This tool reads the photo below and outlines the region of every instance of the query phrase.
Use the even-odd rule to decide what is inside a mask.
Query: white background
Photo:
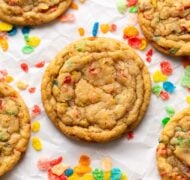
[[[180,86],[180,80],[183,72],[183,68],[179,61],[171,57],[165,56],[154,50],[151,64],[146,63],[151,73],[158,69],[160,60],[167,60],[171,61],[174,68],[174,73],[168,79],[176,85],[176,89],[175,94],[171,95],[170,100],[165,102],[153,95],[152,94],[151,101],[148,111],[143,121],[134,133],[135,137],[130,141],[125,137],[119,140],[106,144],[93,144],[73,141],[67,138],[56,129],[47,117],[43,110],[41,114],[36,118],[31,121],[39,120],[41,124],[41,129],[39,133],[32,134],[32,136],[37,136],[43,141],[43,150],[40,152],[36,152],[29,142],[29,147],[27,152],[22,161],[9,173],[5,176],[0,178],[4,180],[47,180],[47,174],[38,170],[36,164],[39,158],[45,157],[52,158],[62,155],[66,164],[76,165],[81,154],[89,154],[92,159],[92,165],[99,168],[100,159],[104,156],[109,156],[113,158],[114,166],[120,168],[128,174],[129,180],[156,180],[160,179],[156,168],[155,153],[158,140],[162,128],[161,123],[161,119],[166,117],[165,107],[170,104],[178,111],[187,106],[185,99],[189,92]],[[22,79],[30,84],[28,85],[37,87],[37,92],[34,94],[29,94],[28,91],[22,91],[21,94],[26,102],[30,110],[35,103],[42,107],[40,92],[40,84],[43,72],[45,68],[41,69],[34,68],[34,64],[42,60],[46,60],[46,66],[62,48],[69,43],[80,38],[77,29],[80,27],[84,27],[86,31],[86,36],[91,36],[92,27],[95,21],[102,23],[116,23],[118,27],[117,33],[108,33],[104,36],[100,31],[98,36],[111,37],[122,41],[122,32],[124,27],[130,25],[134,25],[139,28],[136,19],[136,14],[131,14],[127,12],[123,15],[118,12],[116,8],[116,0],[86,0],[86,4],[80,4],[78,0],[75,2],[79,4],[79,10],[69,10],[68,13],[73,13],[77,19],[72,23],[63,23],[56,21],[47,25],[35,28],[31,30],[30,35],[34,35],[40,37],[42,41],[39,47],[36,48],[34,53],[28,55],[24,55],[21,50],[25,43],[21,31],[15,36],[8,39],[10,47],[7,53],[0,52],[0,70],[4,69],[8,70],[9,74],[15,77],[15,81],[11,84],[15,87],[15,82]],[[28,74],[20,70],[20,63],[27,62],[30,67]],[[145,59],[145,52],[136,51],[141,55],[142,59]]]

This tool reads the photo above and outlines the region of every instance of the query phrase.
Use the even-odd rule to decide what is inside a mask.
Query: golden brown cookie
[[[74,42],[63,49],[48,66],[43,77],[41,89],[42,95],[42,100],[46,111],[49,117],[52,121],[64,134],[73,138],[94,142],[103,142],[118,138],[127,131],[131,131],[141,121],[149,103],[151,84],[148,70],[141,59],[132,49],[122,42],[113,39],[103,38],[88,38]]]
[[[189,56],[190,54],[190,1],[188,0],[139,0],[139,13],[138,17],[141,28],[144,33],[145,37],[151,42],[156,49],[160,51],[169,55],[178,56]]]
[[[68,9],[69,5],[71,4],[72,0],[22,0],[0,0],[0,19],[7,22],[11,23],[11,24],[27,26],[25,25],[40,25],[51,21],[55,19]]]
[[[25,151],[29,140],[30,134],[30,119],[28,110],[25,104],[22,99],[19,95],[13,88],[8,85],[4,83],[0,82],[0,176],[1,176],[7,172],[12,169],[19,160],[21,156]]]
[[[157,150],[157,164],[162,180],[189,180],[190,178],[190,108],[187,108],[173,117],[164,128],[160,138],[159,144]]]

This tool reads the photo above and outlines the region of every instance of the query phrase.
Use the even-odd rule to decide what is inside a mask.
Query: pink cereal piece
[[[134,138],[134,133],[132,132],[128,132],[127,135],[127,139],[130,140]]]
[[[68,14],[70,13],[66,14],[65,14],[59,17],[59,21],[62,22],[71,22],[75,21],[75,16],[72,14]]]
[[[173,70],[170,62],[168,61],[164,61],[160,62],[160,65],[162,73],[168,76],[172,74],[173,72]]]
[[[111,24],[110,27],[110,32],[116,32],[117,30],[117,25],[115,24]]]
[[[53,159],[49,161],[51,166],[57,165],[58,164],[62,162],[63,158],[61,156],[57,157],[59,158]]]
[[[163,101],[164,99],[164,101],[169,99],[169,94],[165,91],[161,91],[160,96],[162,99]]]
[[[40,159],[37,163],[37,165],[38,169],[42,171],[46,171],[50,169],[51,165],[50,167],[50,163],[48,159]]]
[[[28,92],[32,94],[33,93],[35,93],[36,89],[35,87],[30,87],[29,89],[28,87]]]

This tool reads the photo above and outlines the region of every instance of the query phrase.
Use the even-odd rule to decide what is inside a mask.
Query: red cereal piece
[[[128,39],[128,43],[131,47],[139,49],[137,48],[140,48],[141,44],[141,39],[137,37],[132,37]]]
[[[61,156],[57,158],[50,161],[49,161],[51,166],[57,165],[58,164],[62,162],[63,158]]]
[[[151,56],[147,56],[146,59],[146,60],[149,64],[152,60]]]
[[[45,61],[42,61],[37,63],[36,62],[35,67],[40,68],[44,67],[45,63]]]
[[[130,140],[134,138],[134,133],[132,132],[128,132],[127,135],[127,139]]]
[[[162,73],[168,76],[172,74],[173,72],[173,70],[170,62],[168,61],[162,61],[160,64],[161,69]]]
[[[161,91],[160,96],[163,100],[168,100],[169,98],[169,94],[165,91]]]
[[[135,6],[137,4],[138,0],[128,0],[128,7]]]
[[[53,174],[50,168],[48,171],[48,180],[59,180],[59,177],[58,176]]]
[[[20,66],[23,71],[27,73],[29,69],[28,65],[26,63],[22,63]]]
[[[110,27],[110,32],[115,32],[117,29],[117,25],[115,24],[111,24]]]
[[[50,169],[50,167],[51,167],[48,159],[42,159],[37,162],[37,166],[39,170],[46,171]]]
[[[68,84],[70,84],[72,80],[71,77],[72,76],[66,76],[63,82],[63,83]]]
[[[35,116],[40,114],[41,112],[41,110],[39,106],[38,105],[34,105],[32,109],[33,116],[34,114]]]
[[[146,54],[146,56],[152,56],[153,54],[153,50],[151,49],[149,49]]]
[[[31,87],[28,89],[29,93],[33,94],[31,93],[35,93],[36,89],[35,87]]]

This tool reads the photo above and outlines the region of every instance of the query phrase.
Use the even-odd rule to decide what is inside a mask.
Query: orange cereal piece
[[[91,162],[90,157],[86,155],[81,155],[80,157],[79,164],[85,166],[89,166]]]
[[[125,36],[125,37],[130,38],[131,37],[135,37],[139,35],[139,33],[136,27],[130,26],[126,27],[125,27],[123,31],[123,32]]]
[[[78,5],[76,3],[72,2],[70,7],[73,9],[78,10]]]
[[[110,25],[108,24],[101,24],[100,27],[101,32],[105,34],[105,33],[109,32],[110,29]]]
[[[85,31],[84,28],[80,27],[79,29],[78,27],[78,31],[80,36],[84,36],[85,35]]]
[[[5,38],[1,38],[0,41],[0,46],[4,52],[8,50],[9,47],[8,42]]]
[[[87,166],[79,165],[74,168],[74,172],[79,175],[83,175],[91,172],[92,171],[91,167]]]

